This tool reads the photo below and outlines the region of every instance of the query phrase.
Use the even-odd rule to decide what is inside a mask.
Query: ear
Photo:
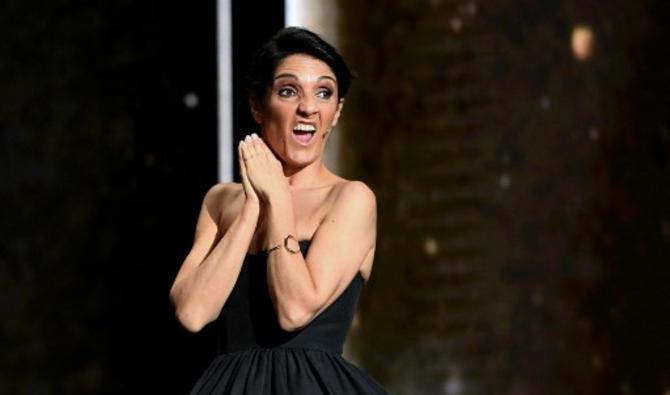
[[[253,118],[257,124],[261,125],[263,120],[263,111],[262,106],[256,99],[250,98],[249,99],[249,104]]]
[[[341,114],[341,112],[343,108],[345,100],[344,98],[340,98],[337,105],[337,109],[332,123],[331,128],[336,126],[337,123]]]

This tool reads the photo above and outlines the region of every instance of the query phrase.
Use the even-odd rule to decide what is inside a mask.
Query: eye
[[[316,95],[318,98],[326,100],[330,98],[331,97],[333,93],[330,89],[325,88],[319,90]]]
[[[287,98],[296,95],[296,91],[293,87],[287,86],[278,89],[277,93],[280,97],[285,98]]]

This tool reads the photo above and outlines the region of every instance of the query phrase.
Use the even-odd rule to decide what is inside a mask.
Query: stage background
[[[361,75],[347,103],[345,150],[350,173],[369,181],[379,196],[380,230],[376,272],[368,290],[355,339],[363,364],[397,393],[418,394],[670,394],[670,351],[667,284],[670,277],[670,182],[668,106],[669,68],[667,6],[662,2],[532,1],[465,1],[387,2],[383,11],[370,3],[344,0],[341,21],[342,47]],[[592,50],[572,52],[572,35],[590,31],[595,42]]]
[[[365,288],[347,354],[396,394],[670,394],[670,295],[670,161],[668,6],[660,0],[622,1],[410,1],[362,2],[338,0],[338,43],[357,74],[339,129],[340,164],[345,176],[365,181],[378,193],[379,241],[373,279]],[[117,2],[102,3],[61,0],[44,3],[6,0],[0,13],[0,312],[0,394],[185,394],[213,356],[215,341],[210,329],[194,337],[176,324],[168,298],[168,289],[190,245],[202,196],[217,179],[215,3]],[[234,76],[238,76],[251,49],[282,24],[279,2],[233,2]],[[591,32],[596,45],[580,61],[571,48],[572,35],[580,29]],[[242,100],[236,97],[235,132],[239,137],[249,125]]]

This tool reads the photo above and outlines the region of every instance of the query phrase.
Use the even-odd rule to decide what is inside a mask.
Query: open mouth
[[[313,137],[316,131],[316,126],[309,124],[302,124],[302,123],[295,126],[293,130],[293,134],[297,141],[302,144],[305,145],[309,143]]]

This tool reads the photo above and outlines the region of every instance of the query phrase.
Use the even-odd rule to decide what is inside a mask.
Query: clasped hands
[[[252,203],[269,202],[276,198],[287,198],[290,194],[288,183],[284,175],[282,164],[261,138],[254,134],[246,136],[244,140],[240,141],[238,148],[240,169],[243,187],[247,201]]]

